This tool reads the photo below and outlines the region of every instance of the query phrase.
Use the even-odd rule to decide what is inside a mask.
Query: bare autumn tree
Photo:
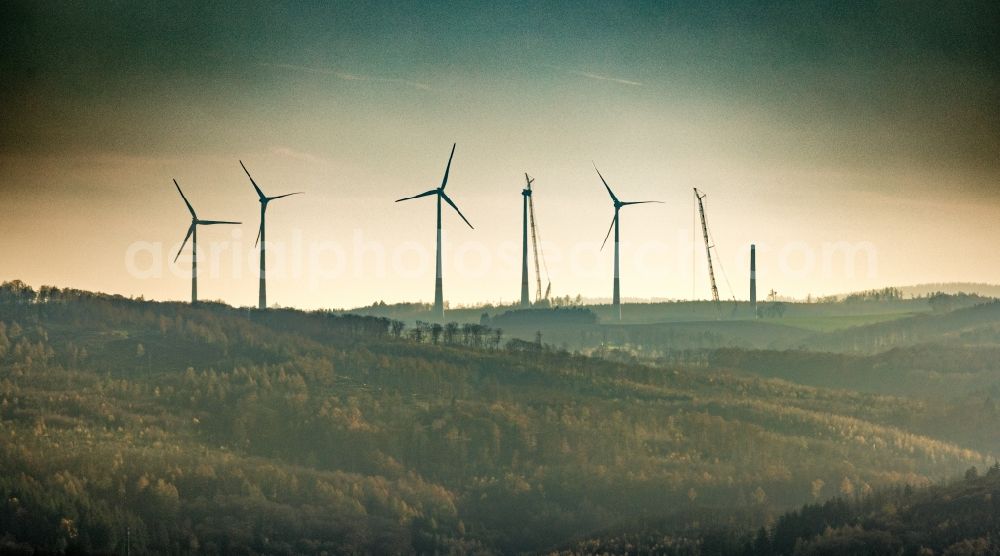
[[[414,328],[410,331],[410,336],[414,342],[418,343],[418,344],[423,342],[424,334],[424,329],[418,324],[418,326]]]
[[[30,304],[35,300],[36,296],[35,290],[20,280],[13,280],[15,281],[5,282],[0,286],[0,303],[23,304]]]
[[[445,343],[449,344],[453,344],[455,342],[457,334],[458,334],[459,326],[456,322],[450,322],[445,325],[444,330],[444,339]]]

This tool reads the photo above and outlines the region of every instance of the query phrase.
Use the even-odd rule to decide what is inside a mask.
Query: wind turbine
[[[449,177],[450,167],[454,153],[456,144],[453,145],[440,188],[430,190],[414,196],[398,199],[394,202],[399,202],[433,195],[437,195],[437,234],[436,263],[435,296],[433,311],[435,317],[443,320],[444,316],[443,301],[442,274],[441,211],[441,203],[442,199],[450,205],[470,228],[474,229],[470,222],[466,219],[457,206],[447,195],[444,191]]]
[[[176,187],[192,216],[192,220],[186,236],[175,258],[174,262],[176,262],[187,243],[188,239],[192,239],[192,304],[198,303],[197,284],[197,225],[204,225],[231,224],[240,224],[242,222],[201,220],[197,217],[196,213],[179,186],[176,179],[173,180]]]
[[[255,247],[260,244],[259,277],[259,301],[258,306],[260,310],[266,310],[266,277],[265,262],[266,250],[265,227],[265,214],[269,201],[304,193],[298,192],[271,197],[265,196],[250,174],[245,166],[240,159],[240,163],[251,182],[259,197],[260,207],[260,225]]]
[[[615,233],[614,272],[614,281],[612,307],[613,313],[620,322],[621,318],[620,288],[619,241],[619,212],[621,208],[630,205],[653,203],[663,204],[661,201],[620,201],[614,193],[595,165],[595,169],[608,192],[614,205],[614,216],[610,227],[601,248],[602,251],[610,235],[613,227]]]

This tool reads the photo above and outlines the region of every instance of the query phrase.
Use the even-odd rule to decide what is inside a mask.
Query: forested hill
[[[906,486],[889,488],[861,496],[854,493],[842,495],[822,503],[811,504],[783,515],[768,527],[762,527],[754,533],[729,530],[708,531],[692,537],[658,531],[655,525],[646,524],[638,530],[622,530],[575,543],[570,547],[557,551],[558,555],[648,553],[685,555],[700,554],[743,556],[784,556],[930,554],[986,556],[1000,552],[1000,465],[995,464],[983,473],[971,467],[962,478],[949,483],[920,488]]]
[[[0,286],[0,552],[24,551],[124,553],[184,552],[265,554],[543,551],[621,523],[652,519],[684,531],[711,526],[757,526],[791,507],[846,491],[864,493],[889,485],[921,485],[992,462],[992,455],[908,427],[927,418],[928,405],[898,398],[823,389],[693,368],[630,365],[570,354],[480,328],[442,329],[425,342],[391,320],[293,311],[248,311],[212,304],[159,303],[11,283]]]
[[[917,297],[930,296],[937,293],[952,294],[973,294],[985,297],[1000,298],[1000,284],[960,282],[951,282],[949,283],[937,283],[921,284],[910,286],[906,286],[898,288],[904,296],[911,297]]]

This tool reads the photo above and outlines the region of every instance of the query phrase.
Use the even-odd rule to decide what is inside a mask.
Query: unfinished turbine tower
[[[251,182],[258,195],[260,204],[260,224],[257,239],[255,242],[255,247],[259,244],[260,248],[259,265],[259,294],[258,309],[263,310],[267,309],[266,296],[266,251],[265,218],[266,210],[270,201],[286,197],[304,193],[298,192],[271,197],[265,196],[250,174],[245,165],[240,160],[240,163]]]
[[[443,320],[444,316],[442,273],[441,203],[442,199],[450,205],[470,228],[474,229],[470,222],[466,219],[457,206],[447,195],[444,191],[449,177],[450,168],[456,145],[454,143],[440,188],[433,189],[414,196],[398,199],[394,202],[399,202],[433,195],[437,196],[436,257],[435,300],[434,299],[433,313],[436,318]]]
[[[757,318],[756,277],[755,244],[751,244],[750,249],[750,301],[752,313],[754,318]]]
[[[703,200],[707,195],[699,193],[698,189],[694,187],[694,193],[697,200],[707,257],[708,271],[711,287],[712,297],[721,319],[721,304],[714,272],[711,250],[713,246],[710,242],[704,209]]]
[[[620,201],[614,193],[595,165],[595,169],[608,192],[614,205],[614,216],[610,227],[602,245],[601,250],[602,250],[608,239],[613,228],[615,233],[614,270],[613,288],[612,309],[613,314],[617,320],[621,320],[620,283],[619,244],[620,235],[619,230],[619,212],[622,207],[630,205],[652,203],[663,203],[660,201]]]
[[[528,278],[528,219],[529,221],[528,208],[529,200],[532,194],[531,185],[534,180],[525,173],[526,183],[526,188],[522,190],[523,204],[522,239],[522,265],[521,288],[521,306],[526,307],[530,306]]]
[[[532,247],[534,258],[536,285],[535,303],[539,302],[543,299],[547,299],[551,288],[551,282],[549,281],[543,298],[541,286],[541,277],[539,259],[539,242],[533,205],[532,186],[534,179],[525,172],[526,188],[522,190],[523,202],[522,257],[521,302],[521,307],[529,307],[531,303],[529,291],[529,272],[528,231],[530,225]]]
[[[198,274],[197,265],[198,254],[197,247],[197,225],[204,225],[231,224],[239,224],[242,222],[201,220],[197,217],[196,213],[179,186],[175,178],[173,181],[184,202],[192,216],[192,220],[184,240],[174,260],[176,262],[187,243],[188,239],[192,239],[192,276],[191,303],[194,304],[198,302],[197,278]]]

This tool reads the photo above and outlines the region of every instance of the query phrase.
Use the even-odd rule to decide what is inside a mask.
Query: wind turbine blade
[[[178,184],[175,178],[173,181],[177,189],[194,219],[198,219],[197,218],[196,214],[192,206],[186,198]]]
[[[240,159],[240,163],[251,182],[253,186],[258,194],[261,201],[266,201],[267,199],[252,177],[244,164]]]
[[[447,183],[450,171],[450,167],[454,153],[457,143],[454,143],[451,152],[443,179],[441,187],[442,191],[444,189]]]
[[[255,246],[256,248],[259,243],[260,238],[263,232],[264,224],[264,222],[262,221],[258,231],[258,235],[255,241],[255,243],[254,248]]]
[[[291,193],[277,196],[273,197],[267,198],[268,201],[274,200],[304,193],[305,192],[294,192],[296,193]]]
[[[616,216],[614,216],[608,231],[604,240],[602,243],[601,249],[602,251],[608,239],[618,217],[617,211],[615,215]]]
[[[202,225],[206,225],[227,224],[241,224],[241,222],[225,221],[221,221],[199,220],[197,224]]]
[[[439,190],[435,189],[417,195],[415,196],[398,199],[394,202],[397,202],[425,197],[431,195],[436,194]]]
[[[441,194],[442,198],[453,208],[454,208],[459,215],[465,222],[470,228],[475,229],[471,224],[464,216],[458,208],[456,204],[442,191]]]
[[[654,203],[661,204],[665,204],[661,201],[640,201],[638,202],[621,202],[620,205],[622,206],[639,204]]]
[[[594,167],[606,188],[610,196],[615,203],[619,202],[618,198],[615,195],[606,181],[601,174],[597,168],[595,163]]]
[[[194,231],[196,224],[192,223],[189,228],[187,233],[177,254],[175,257],[174,262],[176,262],[187,243]]]

